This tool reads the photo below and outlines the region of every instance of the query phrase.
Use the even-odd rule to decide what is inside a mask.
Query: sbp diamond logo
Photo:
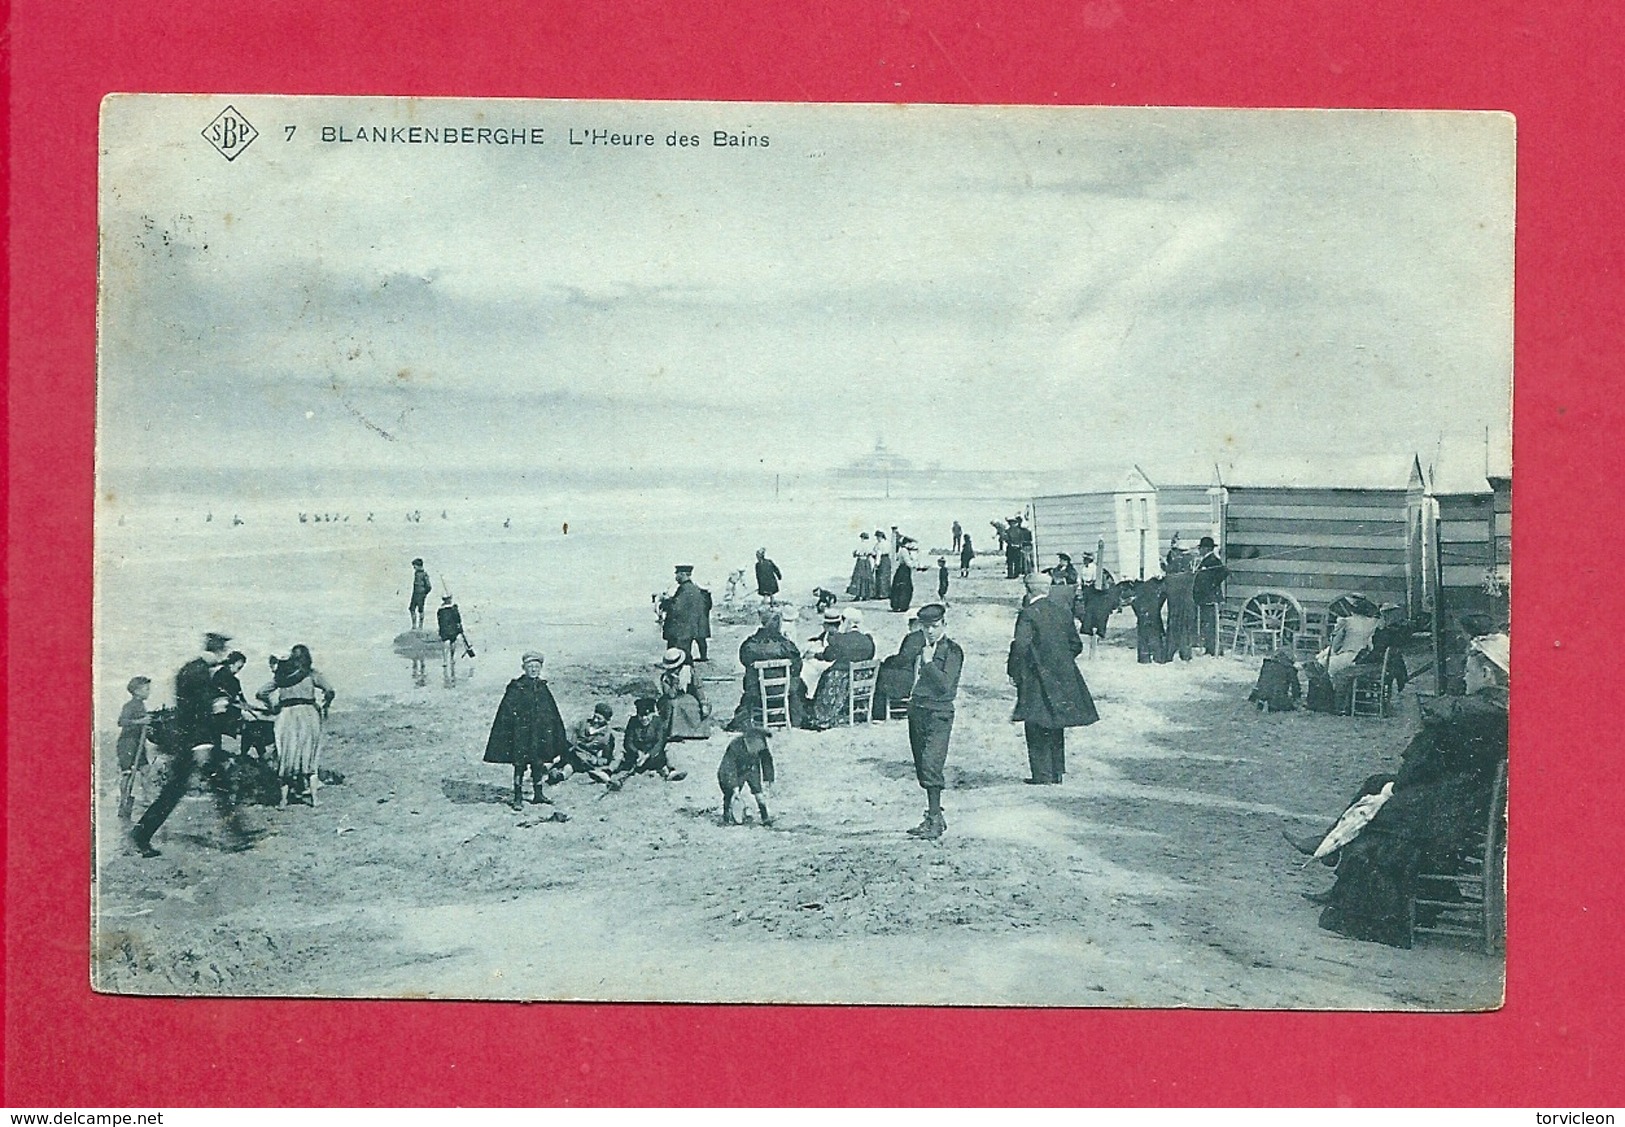
[[[258,136],[258,130],[232,106],[228,105],[203,131],[203,136],[229,161],[235,160]]]

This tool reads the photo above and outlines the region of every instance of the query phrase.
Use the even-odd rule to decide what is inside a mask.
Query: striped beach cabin
[[[1442,590],[1445,621],[1463,613],[1498,617],[1506,613],[1511,576],[1511,459],[1489,453],[1486,442],[1454,444],[1441,443],[1430,455],[1418,455],[1411,471],[1410,552],[1414,568],[1422,573],[1416,587],[1423,607],[1429,610]]]
[[[1238,609],[1259,594],[1287,594],[1305,612],[1324,613],[1328,605],[1344,594],[1361,594],[1376,602],[1411,603],[1408,525],[1414,459],[1398,458],[1327,461],[1307,460],[1220,464],[1224,514],[1221,548],[1231,576],[1226,586],[1226,605]]]
[[[1051,565],[1057,552],[1065,552],[1080,561],[1080,552],[1095,553],[1098,541],[1105,540],[1105,565],[1118,579],[1137,579],[1162,573],[1161,559],[1175,533],[1193,550],[1202,536],[1213,536],[1217,542],[1222,534],[1222,491],[1215,476],[1202,484],[1179,484],[1164,480],[1154,481],[1137,465],[1128,470],[1080,475],[1075,492],[1033,498],[1036,557],[1043,568]]]

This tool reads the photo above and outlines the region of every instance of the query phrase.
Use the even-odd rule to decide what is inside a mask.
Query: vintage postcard
[[[117,95],[101,115],[92,965],[95,989],[128,994],[958,1005],[1484,1010],[1504,997],[1515,123],[1489,113],[657,103]]]

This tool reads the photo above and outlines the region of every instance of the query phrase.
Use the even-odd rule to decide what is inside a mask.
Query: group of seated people
[[[1308,693],[1299,677],[1300,666],[1286,645],[1265,658],[1256,683],[1248,698],[1262,711],[1291,711],[1303,706],[1312,711],[1335,713],[1348,711],[1355,681],[1387,662],[1385,690],[1401,693],[1409,681],[1409,673],[1401,649],[1413,634],[1399,605],[1388,603],[1368,614],[1362,605],[1338,618],[1327,647],[1301,666]]]
[[[830,605],[822,613],[823,632],[809,639],[810,645],[803,648],[785,634],[786,619],[778,608],[763,608],[758,629],[741,643],[738,657],[744,671],[741,699],[725,729],[743,733],[748,727],[765,725],[761,675],[755,663],[767,661],[787,661],[790,679],[787,704],[791,727],[821,730],[849,723],[850,673],[852,663],[873,660],[876,650],[873,637],[862,631],[863,613],[855,607],[839,610]]]
[[[1464,695],[1439,696],[1422,705],[1422,725],[1405,749],[1397,773],[1368,776],[1342,814],[1324,834],[1299,838],[1283,831],[1288,843],[1304,854],[1337,867],[1336,881],[1330,889],[1307,898],[1323,907],[1319,926],[1354,938],[1410,947],[1418,873],[1452,873],[1469,866],[1472,855],[1484,848],[1483,828],[1487,825],[1508,751],[1509,638],[1505,633],[1474,638],[1467,654]]]

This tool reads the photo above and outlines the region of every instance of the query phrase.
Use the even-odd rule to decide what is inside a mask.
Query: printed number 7
[[[297,126],[295,125],[289,124],[283,126],[286,132],[285,141],[291,141],[295,133]]]

